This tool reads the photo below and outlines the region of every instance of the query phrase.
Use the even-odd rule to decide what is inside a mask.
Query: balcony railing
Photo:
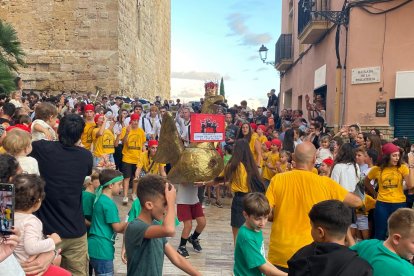
[[[292,34],[281,34],[276,44],[275,55],[275,66],[278,71],[284,71],[291,65],[293,61],[292,56],[293,58],[292,51]]]
[[[323,17],[319,14],[313,12],[318,11],[325,11],[329,10],[329,0],[300,0],[298,3],[298,38],[302,44],[312,44],[319,40],[319,39],[327,30],[330,26],[330,23]]]

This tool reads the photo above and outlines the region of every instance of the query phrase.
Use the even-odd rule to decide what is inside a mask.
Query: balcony
[[[278,71],[283,72],[290,67],[293,62],[292,47],[292,34],[281,34],[276,44],[275,55],[275,67]]]
[[[312,12],[319,11],[324,11],[329,10],[329,0],[300,0],[298,4],[298,38],[301,44],[314,44],[319,41],[332,25],[331,23],[321,16]]]

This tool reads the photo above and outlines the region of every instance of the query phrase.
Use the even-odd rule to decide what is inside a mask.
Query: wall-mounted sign
[[[376,117],[386,117],[387,103],[388,102],[383,101],[379,101],[377,102],[376,103]]]
[[[352,69],[352,84],[376,83],[380,82],[381,71],[381,67],[376,67],[358,68]]]

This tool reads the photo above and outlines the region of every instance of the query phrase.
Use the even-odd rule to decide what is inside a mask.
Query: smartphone
[[[15,196],[15,192],[14,185],[10,184],[0,183],[0,231],[2,235],[8,235],[12,234],[12,228],[14,225],[14,218]]]

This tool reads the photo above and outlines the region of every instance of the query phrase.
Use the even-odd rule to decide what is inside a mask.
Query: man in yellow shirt
[[[95,111],[94,106],[93,104],[87,104],[84,109],[84,115],[85,125],[81,138],[82,145],[83,145],[85,149],[90,150],[91,150],[91,146],[93,141],[93,137],[92,135],[94,127],[95,129],[96,124],[94,120]]]
[[[122,139],[123,148],[122,152],[123,156],[122,161],[122,170],[124,179],[123,182],[123,191],[124,193],[123,204],[128,204],[128,192],[130,179],[135,173],[137,165],[140,160],[143,150],[145,147],[144,145],[146,141],[145,133],[139,126],[139,122],[140,116],[135,113],[130,116],[130,125],[127,127],[123,127],[120,135],[116,139],[115,144],[115,148],[118,144],[120,139]],[[136,197],[136,195],[132,194],[133,201]]]
[[[309,142],[304,142],[296,147],[294,157],[296,164],[296,169],[292,171],[281,174],[277,174],[273,177],[266,193],[269,202],[272,209],[270,220],[273,219],[270,240],[268,258],[270,262],[287,273],[287,262],[295,252],[304,246],[309,244],[313,241],[311,235],[311,225],[309,219],[308,214],[313,205],[324,200],[335,199],[342,201],[352,207],[357,207],[363,204],[360,198],[346,190],[333,180],[327,177],[322,177],[312,172],[316,159],[316,150],[313,144]]]

